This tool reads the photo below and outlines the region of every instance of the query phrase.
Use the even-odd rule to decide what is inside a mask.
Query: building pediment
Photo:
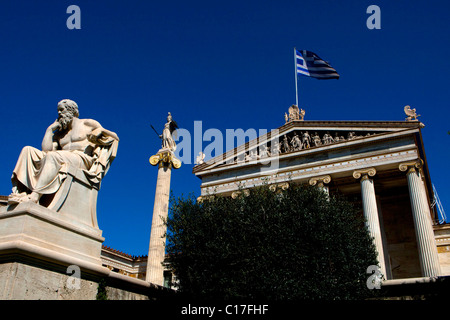
[[[280,159],[307,156],[340,149],[351,148],[357,148],[362,145],[376,144],[386,140],[399,139],[404,136],[417,133],[424,125],[418,121],[314,121],[292,120],[279,128],[237,147],[194,167],[193,173],[199,176],[209,173],[239,167],[259,165],[268,161],[274,156]]]

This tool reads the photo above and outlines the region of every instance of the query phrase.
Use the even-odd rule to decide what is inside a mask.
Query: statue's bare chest
[[[59,139],[59,143],[62,149],[66,149],[69,145],[69,149],[71,149],[70,146],[74,144],[77,146],[86,144],[90,144],[89,143],[87,139],[87,128],[83,125],[77,124],[79,125],[76,125],[70,130],[60,135]],[[78,146],[74,148],[78,149]]]

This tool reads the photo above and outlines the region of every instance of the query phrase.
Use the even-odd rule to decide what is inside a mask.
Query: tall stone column
[[[353,176],[356,180],[360,178],[363,212],[366,219],[366,224],[370,234],[373,239],[378,254],[377,258],[381,269],[381,273],[386,277],[387,276],[384,252],[380,225],[376,198],[373,180],[369,178],[376,174],[376,168],[369,168],[367,169],[357,170],[353,172]]]
[[[165,256],[165,239],[164,235],[166,231],[166,227],[164,221],[168,215],[168,211],[170,191],[170,183],[172,167],[177,168],[181,167],[181,162],[176,158],[170,150],[163,149],[149,159],[152,165],[158,165],[158,172],[153,212],[149,249],[146,273],[146,281],[162,286],[164,283],[164,270],[163,263]]]
[[[435,239],[432,225],[430,208],[428,202],[425,187],[422,178],[421,169],[423,165],[423,161],[420,158],[416,161],[403,163],[398,166],[401,171],[407,171],[407,179],[413,217],[421,267],[423,277],[435,277],[440,275],[441,271]]]

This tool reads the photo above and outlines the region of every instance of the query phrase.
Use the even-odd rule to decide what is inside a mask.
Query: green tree
[[[106,282],[105,278],[101,278],[98,284],[98,288],[96,298],[96,300],[108,300],[106,288]]]
[[[374,291],[367,288],[366,282],[370,275],[365,272],[369,266],[377,264],[375,248],[366,228],[361,213],[349,202],[337,196],[329,196],[316,187],[293,185],[282,193],[275,193],[265,186],[252,189],[248,197],[243,194],[235,199],[217,196],[201,203],[197,202],[193,195],[171,200],[171,209],[167,224],[167,243],[168,263],[179,282],[179,291],[193,298],[208,299],[263,299],[283,301],[305,299],[362,299],[373,295]]]

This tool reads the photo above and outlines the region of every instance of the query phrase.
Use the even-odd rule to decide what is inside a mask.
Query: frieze
[[[257,161],[272,157],[300,151],[339,143],[368,137],[386,132],[365,132],[357,134],[355,131],[325,131],[315,130],[311,131],[307,130],[295,130],[271,141],[267,141],[267,143],[254,147],[242,153],[235,156],[232,160],[228,160],[219,166],[243,163],[257,162]]]
[[[360,159],[349,160],[319,165],[311,167],[296,168],[280,173],[269,175],[244,179],[232,182],[228,181],[225,183],[218,184],[211,186],[201,186],[201,194],[204,195],[216,193],[230,192],[239,189],[240,186],[251,187],[259,186],[268,183],[278,183],[293,180],[312,178],[316,176],[328,174],[335,172],[352,171],[360,169],[369,168],[390,163],[410,161],[418,156],[416,150],[410,150],[406,151],[396,152],[368,157]],[[349,174],[352,175],[353,171]]]

